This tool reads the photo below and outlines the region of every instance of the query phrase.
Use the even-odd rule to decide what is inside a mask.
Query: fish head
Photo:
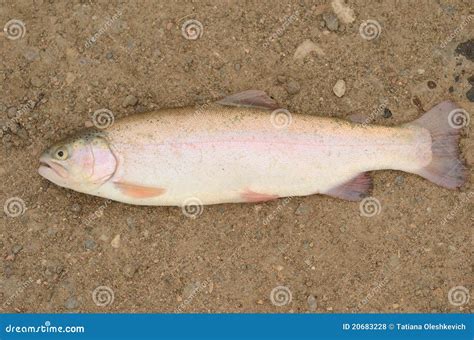
[[[69,138],[55,144],[44,152],[40,158],[40,166],[37,173],[57,185],[78,191],[88,193],[92,192],[112,177],[116,170],[117,166],[117,160],[107,140],[105,135],[99,132],[85,132]]]

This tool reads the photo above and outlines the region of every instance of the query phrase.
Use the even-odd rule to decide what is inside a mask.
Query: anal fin
[[[368,196],[373,187],[372,179],[368,171],[360,174],[348,181],[335,187],[324,193],[325,194],[338,198],[346,200],[355,201],[359,201]]]

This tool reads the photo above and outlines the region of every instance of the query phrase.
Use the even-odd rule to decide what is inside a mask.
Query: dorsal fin
[[[246,91],[240,92],[226,97],[216,102],[216,103],[227,106],[247,107],[274,110],[280,107],[268,94],[263,91],[259,90],[248,90]]]
[[[372,179],[369,174],[369,173],[365,172],[360,174],[348,181],[336,187],[331,189],[327,192],[323,193],[337,198],[353,201],[359,201],[368,196],[373,187]]]

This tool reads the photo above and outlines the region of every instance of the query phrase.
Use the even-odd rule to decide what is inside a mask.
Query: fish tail
[[[460,154],[459,141],[462,127],[466,126],[469,121],[468,113],[464,110],[458,107],[455,103],[448,101],[444,101],[434,107],[418,119],[406,125],[415,125],[426,129],[430,132],[431,138],[431,149],[432,155],[430,163],[416,172],[419,175],[443,187],[451,189],[457,188],[461,186],[466,182],[468,173]]]

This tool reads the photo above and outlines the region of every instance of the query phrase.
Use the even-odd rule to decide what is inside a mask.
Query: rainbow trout
[[[195,108],[177,108],[126,117],[104,130],[90,129],[56,144],[43,153],[40,159],[39,174],[57,185],[80,192],[134,205],[162,205],[181,206],[191,197],[203,204],[212,204],[238,202],[261,202],[281,197],[323,194],[343,199],[357,201],[368,195],[372,186],[370,171],[389,169],[399,170],[419,175],[443,187],[453,189],[459,187],[466,181],[467,170],[460,158],[458,145],[460,129],[451,123],[453,112],[459,109],[453,102],[444,101],[415,121],[395,127],[369,126],[341,120],[294,114],[279,108],[275,102],[262,91],[249,90],[226,98],[197,112]]]

